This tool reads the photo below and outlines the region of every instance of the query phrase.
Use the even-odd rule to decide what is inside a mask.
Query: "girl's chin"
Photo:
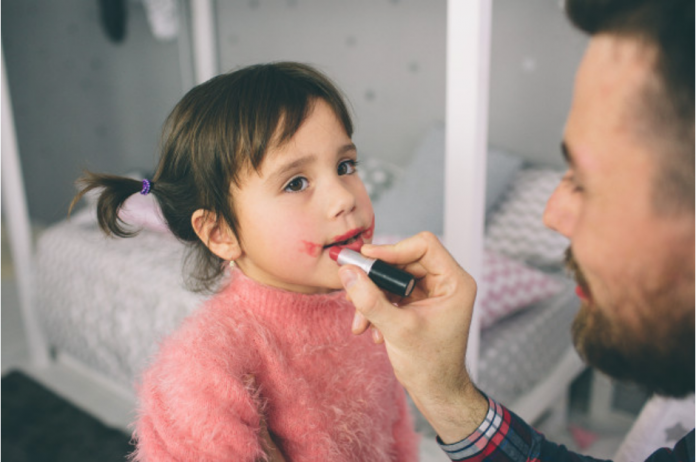
[[[337,272],[338,266],[336,266],[336,273],[329,278],[324,278],[320,281],[313,281],[316,283],[312,285],[300,286],[296,285],[294,291],[306,294],[327,294],[344,289]]]
[[[338,275],[338,270],[339,266],[336,264],[336,270],[334,274],[331,278],[327,283],[325,287],[327,292],[333,292],[339,290],[343,290],[344,288]]]

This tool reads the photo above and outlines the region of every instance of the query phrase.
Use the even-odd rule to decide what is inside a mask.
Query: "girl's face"
[[[357,153],[355,146],[329,105],[321,99],[317,99],[310,113],[294,136],[282,146],[269,150],[258,172],[252,169],[241,178],[240,187],[231,187],[235,211],[238,218],[241,256],[235,260],[236,265],[249,277],[264,284],[301,293],[323,293],[342,287],[338,275],[338,266],[329,256],[329,247],[337,245],[359,250],[363,243],[371,242],[374,229],[374,214],[368,194],[356,171]]]

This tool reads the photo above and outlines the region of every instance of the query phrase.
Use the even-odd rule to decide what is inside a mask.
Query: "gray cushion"
[[[431,129],[417,148],[410,163],[392,187],[383,192],[374,202],[376,218],[376,232],[384,234],[395,234],[406,236],[427,230],[439,235],[443,235],[444,203],[444,177],[445,129],[441,125]],[[513,176],[522,167],[522,159],[497,148],[489,148],[487,164],[486,195],[486,213],[491,212],[501,198]]]

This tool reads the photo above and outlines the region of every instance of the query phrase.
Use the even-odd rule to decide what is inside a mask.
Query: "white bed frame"
[[[446,159],[444,237],[450,251],[457,261],[478,280],[481,274],[483,242],[486,153],[488,126],[488,93],[491,20],[491,0],[448,0],[447,8],[446,133]],[[49,363],[49,351],[34,311],[32,237],[17,143],[3,51],[2,58],[2,199],[8,230],[12,256],[16,271],[23,318],[32,364],[41,368]],[[563,404],[570,382],[584,367],[571,348],[549,377],[510,407],[531,423],[555,403]],[[195,83],[203,82],[218,73],[213,0],[190,0],[190,20]],[[478,316],[475,315],[471,326],[467,365],[476,380],[480,337]]]

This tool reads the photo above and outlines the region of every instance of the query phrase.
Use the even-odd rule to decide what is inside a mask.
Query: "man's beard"
[[[607,317],[603,308],[598,306],[591,307],[583,304],[574,321],[572,328],[573,342],[580,355],[586,362],[615,379],[633,382],[652,392],[665,396],[682,397],[694,391],[695,358],[694,351],[694,309],[686,310],[663,300],[646,300],[655,314],[653,323],[670,322],[669,326],[645,325],[642,333],[629,330],[625,325],[618,325]],[[591,293],[584,276],[569,248],[566,252],[566,266],[573,274],[578,284],[587,295]],[[681,319],[666,315],[670,310],[682,310]]]

